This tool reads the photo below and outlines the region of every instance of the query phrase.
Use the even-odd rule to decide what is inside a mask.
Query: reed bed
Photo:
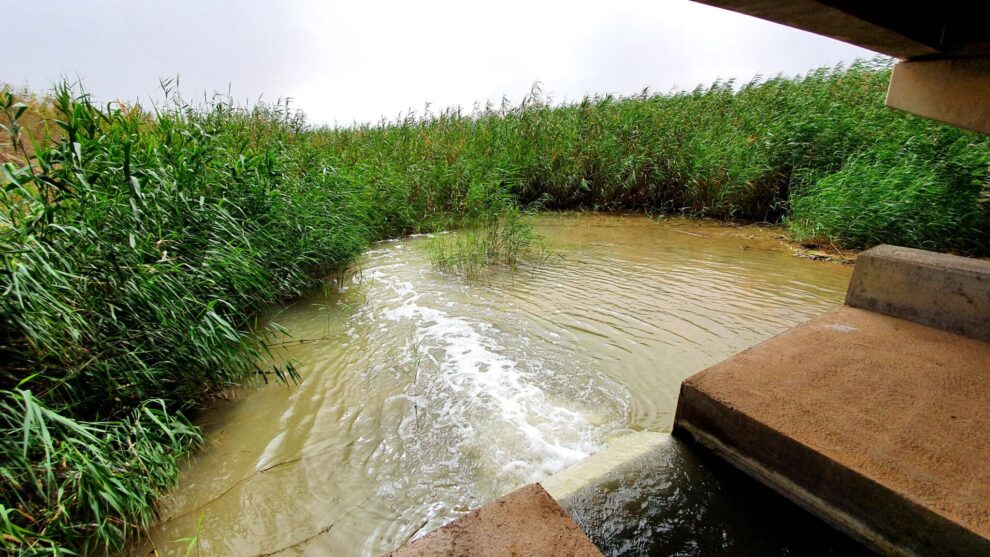
[[[11,553],[117,553],[154,518],[154,500],[176,481],[179,460],[199,443],[199,434],[186,418],[205,395],[257,376],[290,382],[295,375],[291,366],[264,369],[267,329],[251,322],[256,310],[298,294],[316,278],[347,263],[375,235],[367,217],[372,200],[361,186],[307,157],[299,120],[280,106],[241,110],[222,100],[196,108],[177,102],[153,114],[118,106],[100,107],[69,87],[58,86],[52,95],[58,140],[41,142],[29,165],[5,164],[0,229],[2,250],[0,320],[0,492],[1,544]],[[7,132],[23,108],[7,94],[0,101],[8,117]]]
[[[990,138],[886,108],[883,103],[890,74],[889,58],[858,62],[849,67],[821,68],[797,78],[756,79],[740,86],[728,81],[673,94],[642,93],[631,97],[593,96],[560,105],[536,88],[520,105],[478,106],[467,112],[455,109],[362,126],[314,131],[312,140],[340,167],[354,169],[368,179],[399,186],[411,202],[390,215],[413,227],[416,214],[441,221],[446,211],[458,209],[466,190],[480,183],[511,192],[524,206],[535,202],[548,209],[630,210],[785,223],[798,241],[852,248],[888,243],[975,254],[988,254],[990,238],[987,168],[990,163]]]
[[[292,366],[267,367],[268,340],[278,325],[254,322],[258,310],[297,294],[350,261],[373,240],[445,228],[490,229],[464,250],[439,249],[438,263],[456,265],[456,253],[475,253],[467,265],[516,256],[533,239],[519,218],[522,208],[630,210],[782,222],[802,241],[858,248],[882,242],[987,255],[990,236],[987,170],[990,163],[990,139],[887,109],[882,104],[890,63],[880,60],[816,70],[800,78],[757,79],[740,87],[722,82],[688,92],[593,97],[558,105],[536,89],[523,103],[414,115],[373,125],[315,129],[283,104],[241,108],[222,98],[192,106],[175,97],[155,110],[96,104],[77,88],[58,84],[49,96],[27,99],[6,89],[0,95],[0,164],[0,456],[0,543],[8,554],[119,554],[155,517],[155,501],[175,483],[182,459],[202,441],[188,419],[210,394],[251,379],[291,382],[297,377]]]

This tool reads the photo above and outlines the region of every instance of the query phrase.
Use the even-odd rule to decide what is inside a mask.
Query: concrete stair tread
[[[530,484],[477,509],[390,553],[390,557],[474,556],[481,557],[601,557],[601,553],[551,496],[538,484]]]
[[[771,484],[786,495],[795,488],[811,498],[798,502],[811,509],[823,503],[834,507],[830,522],[863,539],[877,532],[857,532],[859,517],[893,512],[885,521],[905,527],[913,525],[909,515],[925,516],[928,511],[982,539],[990,538],[990,343],[865,310],[845,306],[814,319],[693,376],[683,383],[675,426],[714,448],[743,468]],[[911,511],[903,515],[889,497],[907,499]],[[860,500],[847,489],[861,490],[874,500]],[[920,531],[918,543],[924,546],[927,534]],[[938,529],[943,521],[936,519],[928,527]],[[866,540],[882,548],[882,540]]]

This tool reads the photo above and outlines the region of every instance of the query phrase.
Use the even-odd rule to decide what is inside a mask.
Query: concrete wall
[[[864,252],[858,257],[854,274],[847,292],[846,305],[877,312],[990,342],[990,261],[962,257],[888,245],[881,245]]]
[[[887,97],[887,106],[982,133],[990,133],[990,58],[958,58],[946,60],[908,61],[897,64],[892,75]]]

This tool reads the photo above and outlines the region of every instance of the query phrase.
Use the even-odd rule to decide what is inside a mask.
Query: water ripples
[[[194,534],[199,517],[203,518],[200,547],[202,554],[298,554],[375,555],[527,482],[540,480],[604,446],[610,438],[634,430],[668,431],[681,379],[841,302],[849,269],[792,258],[765,232],[686,224],[657,224],[640,217],[587,216],[545,218],[540,228],[559,255],[541,267],[494,274],[474,284],[438,273],[430,266],[422,238],[383,243],[366,253],[359,272],[339,290],[327,289],[272,313],[272,318],[290,331],[278,356],[295,361],[303,379],[300,385],[245,390],[234,403],[223,403],[201,418],[212,439],[186,472],[152,537],[161,553],[180,553],[182,546],[171,541]]]

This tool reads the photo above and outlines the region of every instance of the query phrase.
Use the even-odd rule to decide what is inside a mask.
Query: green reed
[[[524,220],[524,213],[517,207],[512,206],[476,220],[464,223],[463,228],[451,232],[441,231],[433,235],[428,248],[432,262],[437,268],[469,277],[476,276],[494,267],[503,267],[514,268],[521,259],[533,254],[540,242],[540,238],[529,223]],[[540,250],[541,255],[546,256],[546,250]]]
[[[373,235],[364,188],[307,157],[299,120],[280,105],[241,111],[222,99],[202,107],[189,107],[178,100],[153,114],[114,105],[100,107],[63,84],[53,92],[55,138],[41,138],[29,165],[4,164],[0,216],[0,288],[4,293],[0,307],[0,454],[0,514],[4,519],[1,543],[10,552],[117,552],[154,517],[154,500],[176,481],[177,460],[195,446],[200,436],[184,417],[204,395],[255,376],[292,380],[293,368],[259,369],[267,350],[265,330],[252,332],[252,314],[281,299],[297,295],[317,277],[343,265],[364,248]],[[20,107],[6,94],[0,100],[8,116],[4,129],[13,136]]]
[[[786,223],[799,241],[854,248],[885,242],[980,254],[990,251],[987,168],[990,163],[990,138],[886,108],[883,102],[890,73],[890,60],[879,59],[842,67],[817,69],[802,77],[758,79],[740,86],[728,81],[673,94],[600,95],[561,105],[553,103],[537,88],[520,105],[476,106],[472,111],[451,110],[372,125],[313,131],[312,138],[339,167],[352,169],[365,180],[400,189],[388,218],[410,229],[422,224],[414,216],[442,223],[448,211],[461,209],[467,187],[480,181],[511,192],[524,206],[536,202],[549,209],[633,210]]]

